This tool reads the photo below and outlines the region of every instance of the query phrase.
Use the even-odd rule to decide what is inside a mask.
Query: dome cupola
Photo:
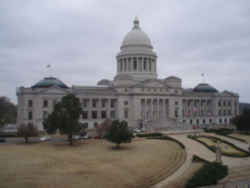
[[[120,48],[120,51],[117,56],[117,75],[124,74],[132,76],[135,81],[142,81],[148,79],[156,79],[157,77],[157,65],[156,67],[157,56],[155,52],[153,51],[153,47],[150,39],[144,31],[142,31],[138,18],[137,19],[137,16],[133,22],[133,26],[131,31],[126,34],[123,40],[122,44]]]
[[[193,90],[195,92],[203,92],[212,93],[216,93],[219,91],[217,89],[213,87],[206,83],[201,83],[197,85]]]
[[[142,31],[139,25],[139,21],[137,17],[136,17],[134,21],[134,25],[132,29],[129,33],[127,33],[123,40],[121,47],[121,50],[124,49],[131,47],[141,47],[148,48],[152,49],[153,48],[151,43],[150,39],[145,32]]]

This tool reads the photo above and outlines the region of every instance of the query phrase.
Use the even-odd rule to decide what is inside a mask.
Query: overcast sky
[[[0,96],[7,96],[15,103],[17,99],[15,93],[16,87],[22,86],[29,87],[48,75],[56,76],[68,85],[95,85],[97,81],[103,78],[113,79],[116,73],[116,61],[115,57],[118,52],[124,35],[131,30],[134,17],[138,15],[141,28],[147,33],[151,40],[158,57],[158,74],[161,79],[174,74],[182,79],[184,88],[194,87],[203,80],[200,74],[205,73],[205,80],[220,91],[229,90],[239,93],[241,102],[250,102],[250,0],[164,0],[158,1],[140,0],[142,1],[94,0],[0,0]],[[47,64],[51,64],[51,70],[46,69]]]

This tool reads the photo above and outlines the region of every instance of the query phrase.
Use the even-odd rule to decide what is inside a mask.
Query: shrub
[[[122,121],[120,122],[119,120],[115,120],[114,122],[113,120],[111,127],[109,128],[105,137],[107,140],[116,144],[116,148],[119,149],[121,143],[130,143],[132,139],[132,134],[128,127],[127,123],[126,121]]]
[[[191,179],[189,179],[186,185],[186,188],[193,188],[197,187],[210,185],[217,184],[218,180],[219,180],[227,176],[228,174],[228,167],[219,163],[214,162],[212,163],[207,163],[195,173]]]
[[[39,135],[39,131],[38,131],[37,127],[30,123],[26,125],[25,124],[21,124],[18,128],[17,135],[23,137],[24,137],[25,141],[25,143],[28,143],[29,139],[29,137],[34,137]]]

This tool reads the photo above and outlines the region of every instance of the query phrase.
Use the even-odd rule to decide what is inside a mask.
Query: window
[[[33,116],[33,115],[32,111],[29,111],[28,114],[28,120],[32,120]]]
[[[124,112],[124,118],[127,119],[128,117],[128,109],[125,109]]]
[[[88,119],[88,111],[83,111],[82,114],[82,119]]]
[[[43,111],[43,119],[46,119],[48,116],[48,112],[47,111]]]
[[[106,105],[106,100],[104,99],[102,99],[102,107],[104,108]]]
[[[111,99],[110,107],[113,108],[114,108],[115,104],[115,99]]]
[[[199,125],[199,119],[196,120],[197,125]]]
[[[151,73],[151,62],[149,62],[149,70]]]
[[[97,128],[98,124],[97,122],[94,122],[94,128]]]
[[[111,111],[110,113],[110,117],[113,119],[115,119],[116,113],[115,115],[115,111]]]
[[[191,125],[193,122],[191,118],[190,123]]]
[[[226,106],[226,102],[224,100],[223,102],[223,106]]]
[[[98,107],[97,106],[98,99],[93,99],[92,102],[92,107],[94,108]]]
[[[106,111],[102,111],[101,113],[101,117],[102,119],[106,119],[107,118],[106,113]]]
[[[89,99],[83,99],[83,107],[86,107],[84,108],[88,107]]]
[[[28,107],[32,107],[33,105],[33,101],[32,100],[28,100]]]
[[[44,100],[43,102],[43,106],[44,108],[48,107],[48,100]]]
[[[178,109],[176,109],[175,112],[175,116],[177,119],[178,115]]]
[[[175,105],[178,105],[178,101],[175,101]]]
[[[221,101],[219,101],[218,104],[219,108],[221,105]]]
[[[124,101],[124,105],[128,105],[128,101]]]
[[[207,123],[206,122],[204,118],[203,120],[203,124]]]
[[[97,119],[97,111],[92,111],[92,119]]]

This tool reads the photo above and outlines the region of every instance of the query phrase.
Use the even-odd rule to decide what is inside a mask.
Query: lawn
[[[220,140],[220,147],[223,155],[228,155],[235,154],[241,156],[242,156],[246,155],[246,153],[242,151],[241,151],[234,147],[224,142],[221,142]],[[216,147],[217,143],[215,136],[214,139],[211,137],[207,137],[199,136],[201,137],[197,137],[197,139],[211,147]]]
[[[121,188],[147,187],[162,180],[171,174],[179,167],[183,164],[186,156],[185,151],[176,143],[172,141],[162,140],[149,140],[141,138],[130,144],[124,144],[122,150],[119,151],[111,149],[113,145],[103,140],[95,140],[91,139],[72,147],[68,146],[68,143],[57,143],[20,144],[2,144],[0,152],[0,182],[1,188],[11,187],[12,188],[53,188],[57,187],[64,188],[76,188],[80,187],[89,188],[101,188],[105,187],[112,188]]]

